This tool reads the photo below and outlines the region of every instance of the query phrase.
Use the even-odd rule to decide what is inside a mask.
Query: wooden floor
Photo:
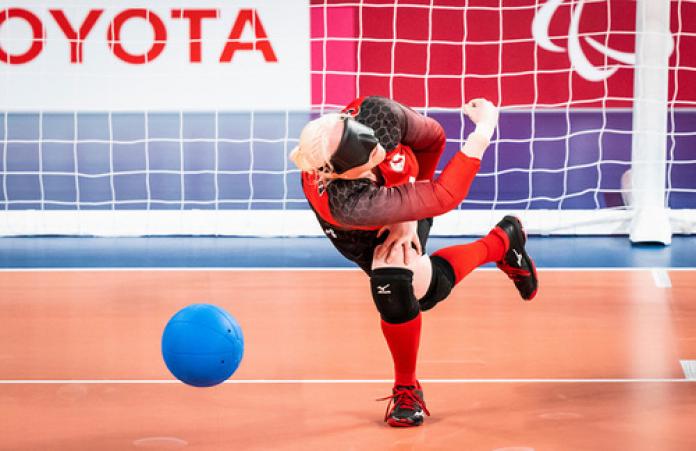
[[[685,380],[679,360],[696,360],[696,271],[669,271],[672,288],[658,288],[649,270],[577,271],[541,270],[541,292],[531,304],[520,301],[511,283],[499,271],[477,271],[464,281],[447,301],[425,315],[419,369],[431,415],[423,427],[406,430],[389,428],[381,421],[386,404],[374,400],[390,393],[391,363],[364,275],[357,271],[18,271],[0,272],[0,449],[23,450],[223,449],[246,450],[385,450],[429,449],[522,451],[568,450],[696,450],[696,381]],[[170,315],[195,301],[221,305],[237,317],[245,333],[246,348],[242,365],[229,383],[211,389],[195,389],[172,381],[160,356],[160,335]]]

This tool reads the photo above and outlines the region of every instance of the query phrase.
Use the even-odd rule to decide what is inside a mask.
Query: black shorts
[[[321,220],[323,230],[332,243],[340,253],[348,259],[354,262],[364,271],[371,276],[371,271],[373,256],[375,248],[386,240],[388,234],[386,233],[377,238],[377,231],[352,230],[344,230],[336,229],[327,223]],[[417,231],[420,241],[422,250],[425,255],[427,241],[433,222],[432,217],[418,221]]]

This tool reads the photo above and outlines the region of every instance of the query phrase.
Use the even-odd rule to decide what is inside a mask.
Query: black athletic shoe
[[[379,400],[390,400],[385,413],[384,421],[393,427],[407,427],[420,426],[423,422],[424,418],[424,414],[430,415],[425,404],[423,396],[423,392],[419,383],[415,386],[394,386],[392,395]]]
[[[526,236],[521,223],[519,219],[513,216],[506,216],[496,225],[505,232],[509,239],[510,244],[508,249],[502,260],[496,263],[499,268],[506,273],[509,278],[513,281],[520,294],[523,299],[528,301],[533,299],[537,292],[538,284],[536,269],[534,263],[525,250]]]

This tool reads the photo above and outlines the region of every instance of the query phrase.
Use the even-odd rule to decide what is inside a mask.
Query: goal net
[[[393,98],[439,120],[449,137],[441,166],[462,146],[473,127],[460,108],[471,98],[486,97],[501,108],[500,124],[467,199],[456,210],[436,220],[435,235],[482,234],[508,211],[521,216],[532,234],[631,234],[638,241],[667,241],[670,233],[692,233],[696,219],[696,2],[688,0],[633,1],[613,0],[412,0],[394,1],[314,0],[280,8],[278,23],[262,7],[250,9],[215,1],[188,11],[168,1],[146,2],[138,9],[108,6],[99,14],[81,3],[65,1],[50,6],[0,3],[0,77],[4,77],[1,136],[0,235],[66,234],[113,235],[201,234],[232,235],[321,235],[301,191],[298,172],[287,159],[305,122],[318,114],[341,108],[357,96],[380,95]],[[245,58],[254,63],[305,64],[306,84],[279,77],[267,83],[263,67],[253,69],[245,88],[230,96],[212,94],[199,104],[197,96],[175,87],[235,81],[235,65]],[[104,65],[130,65],[125,81],[132,86],[145,85],[133,106],[112,90],[115,76],[92,68],[102,60]],[[306,96],[306,108],[271,100],[299,93]],[[50,46],[60,47],[65,64],[58,70],[46,54]],[[187,58],[160,63],[175,48]],[[52,89],[53,81],[72,84],[67,94]],[[13,92],[19,76],[29,93],[20,96]],[[281,49],[285,34],[302,38]],[[133,71],[132,57],[141,57],[140,72]],[[308,49],[306,61],[288,54]],[[79,59],[92,59],[92,66],[81,65]],[[105,101],[98,87],[110,92]],[[254,98],[242,100],[250,88]]]

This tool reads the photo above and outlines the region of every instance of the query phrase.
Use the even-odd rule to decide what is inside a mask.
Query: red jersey
[[[381,97],[367,97],[354,100],[344,110],[359,122],[373,129],[378,140],[387,152],[387,157],[378,167],[379,182],[368,179],[345,180],[336,178],[323,187],[312,173],[302,173],[302,181],[304,193],[323,227],[329,226],[345,230],[376,230],[387,224],[427,218],[442,214],[456,207],[465,197],[481,162],[459,152],[452,158],[439,178],[432,180],[438,161],[446,144],[444,131],[438,122],[392,100]]]
[[[381,186],[388,187],[396,186],[415,182],[418,175],[419,164],[412,150],[408,146],[400,145],[387,154],[384,161],[378,165],[378,171],[380,178]],[[347,227],[334,218],[325,187],[320,185],[320,181],[313,175],[305,172],[302,176],[302,183],[305,194],[312,207],[319,216],[334,227]],[[348,228],[367,230],[379,229],[379,226],[362,226],[354,224]]]

